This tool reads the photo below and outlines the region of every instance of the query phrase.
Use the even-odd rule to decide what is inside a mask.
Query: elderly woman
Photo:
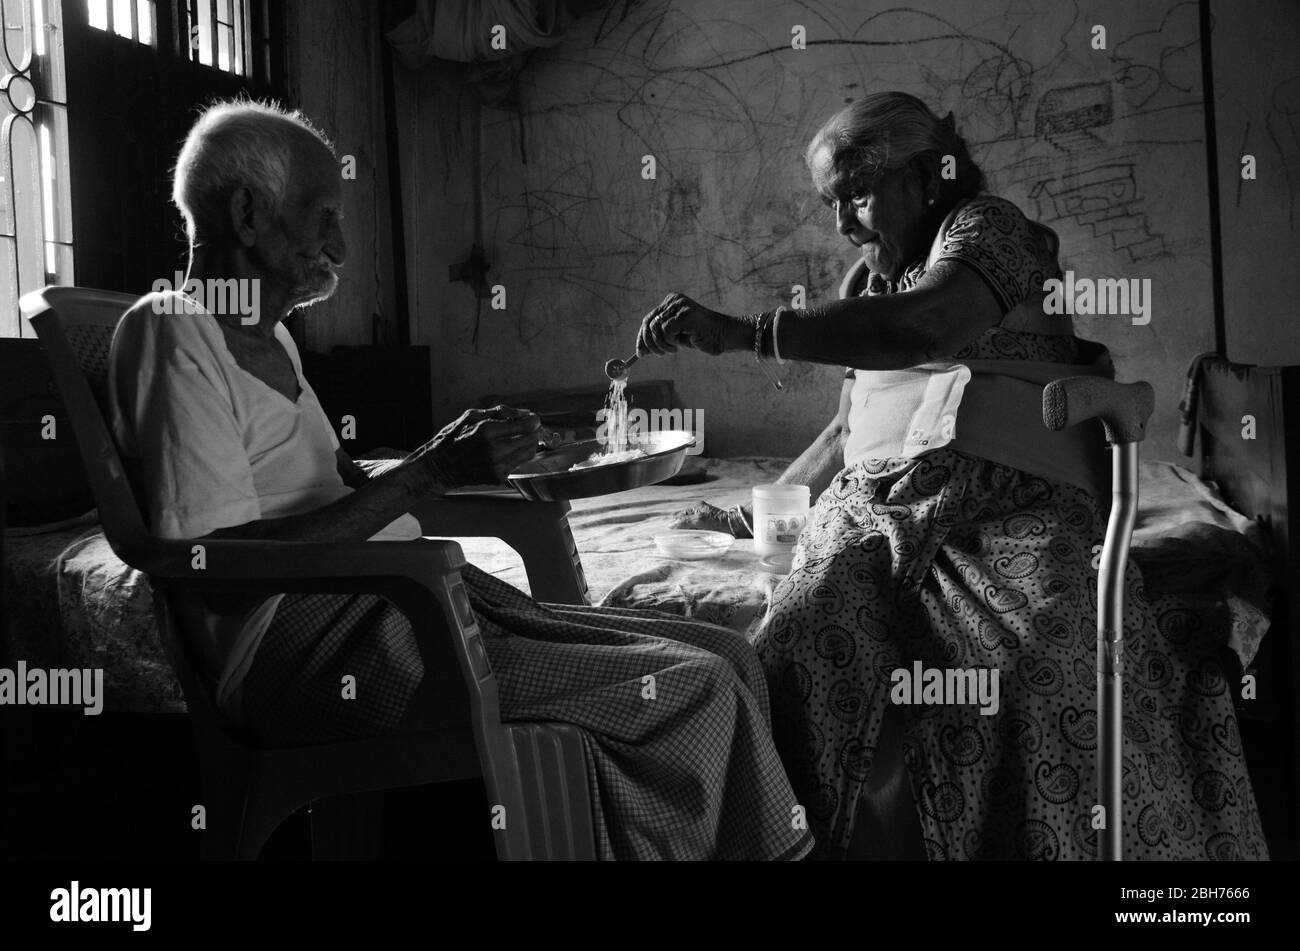
[[[990,195],[955,126],[909,94],[883,93],[860,99],[828,120],[805,153],[814,186],[835,214],[839,232],[860,251],[846,299],[804,311],[728,316],[672,293],[641,323],[638,350],[750,351],[761,357],[848,366],[838,415],[781,480],[809,484],[820,497],[766,615],[751,633],[770,681],[778,748],[813,824],[821,857],[881,854],[958,858],[1088,858],[1096,855],[1095,576],[1090,563],[1100,541],[1109,489],[1104,446],[1097,431],[1048,432],[1041,423],[1041,385],[1057,377],[1111,373],[1105,349],[1075,337],[1069,318],[1043,314],[1044,281],[1059,274],[1054,234],[1030,221],[1010,202]],[[1135,671],[1128,684],[1124,770],[1126,855],[1147,858],[1265,857],[1265,847],[1215,639],[1179,623],[1181,614],[1143,599],[1131,565],[1125,635]],[[930,672],[971,671],[994,689],[978,699],[928,687]]]
[[[303,371],[298,352],[282,321],[292,310],[331,295],[346,254],[338,161],[327,141],[300,116],[269,105],[241,102],[215,105],[196,121],[177,161],[174,197],[185,218],[192,246],[187,288],[232,279],[257,288],[255,313],[236,312],[176,291],[150,293],[123,316],[113,339],[109,372],[114,433],[125,457],[133,462],[154,532],[170,538],[250,538],[305,542],[419,538],[411,506],[460,486],[497,482],[537,451],[538,419],[519,409],[470,410],[415,452],[396,460],[359,465],[344,453]],[[581,727],[590,767],[597,847],[602,858],[795,859],[812,848],[806,824],[792,822],[796,802],[770,738],[768,700],[762,670],[751,648],[728,631],[649,612],[544,605],[468,565],[462,573],[499,688],[502,720],[564,721]],[[370,595],[292,594],[242,603],[191,600],[181,610],[186,631],[203,649],[223,712],[268,746],[432,728],[435,710],[410,621],[388,602]],[[340,696],[342,676],[355,677],[356,699]]]

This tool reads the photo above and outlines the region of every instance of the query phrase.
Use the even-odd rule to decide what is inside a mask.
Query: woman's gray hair
[[[332,144],[300,111],[288,112],[276,103],[236,100],[216,103],[202,113],[186,137],[173,171],[173,200],[184,217],[191,246],[221,242],[228,228],[229,197],[236,189],[247,186],[262,195],[278,213],[287,189],[295,144],[301,144],[304,133],[313,137],[333,152]]]
[[[921,100],[903,92],[883,92],[869,95],[850,104],[827,121],[812,139],[805,154],[805,161],[813,175],[815,185],[820,191],[827,184],[814,158],[827,147],[831,153],[831,168],[848,170],[854,188],[866,189],[885,172],[905,167],[915,156],[933,152],[942,163],[942,156],[953,155],[955,162],[955,179],[940,179],[941,206],[948,207],[961,199],[974,196],[986,188],[985,175],[971,158],[964,140],[956,131],[952,112],[942,120]]]

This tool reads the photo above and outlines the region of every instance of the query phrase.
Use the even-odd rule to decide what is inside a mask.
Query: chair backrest
[[[114,331],[121,317],[138,299],[130,295],[91,289],[51,286],[26,294],[20,301],[21,312],[31,321],[45,351],[76,438],[106,536],[112,548],[128,565],[133,563],[132,554],[147,544],[149,533],[126,468],[108,423],[108,359]]]
[[[80,450],[107,540],[121,559],[136,568],[146,569],[144,556],[152,539],[140,509],[135,489],[110,429],[108,370],[113,334],[122,316],[138,299],[130,295],[85,288],[51,286],[24,296],[19,304],[24,315],[30,320],[46,352]],[[202,667],[174,626],[174,609],[166,598],[167,592],[151,581],[155,597],[162,646],[179,679],[191,711],[216,717],[208,691],[197,672]]]

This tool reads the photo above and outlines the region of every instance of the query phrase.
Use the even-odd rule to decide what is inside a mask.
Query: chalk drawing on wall
[[[1263,122],[1269,159],[1280,169],[1285,187],[1288,217],[1288,230],[1296,231],[1297,193],[1300,180],[1300,75],[1295,75],[1275,85],[1267,98],[1269,107]],[[1252,122],[1246,121],[1239,153],[1261,153],[1260,142],[1251,138]],[[1237,207],[1241,207],[1243,180],[1238,173],[1235,202]]]
[[[944,0],[751,0],[614,0],[600,15],[580,18],[565,43],[532,56],[522,74],[518,110],[485,108],[481,133],[482,232],[497,278],[510,286],[510,306],[477,341],[457,326],[449,343],[459,354],[447,367],[448,390],[520,392],[587,378],[613,353],[628,351],[641,316],[674,289],[728,313],[744,314],[789,302],[793,284],[804,286],[810,307],[834,298],[843,271],[857,256],[813,191],[801,158],[819,122],[864,93],[893,89],[909,92],[954,118],[994,192],[1058,231],[1063,267],[1096,275],[1148,274],[1161,288],[1162,317],[1140,333],[1099,320],[1085,329],[1124,360],[1158,349],[1159,359],[1133,365],[1159,385],[1184,348],[1203,345],[1209,245],[1203,224],[1205,155],[1197,5],[1187,0],[1097,0],[1089,5],[998,0],[966,5]],[[786,366],[788,389],[777,401],[753,361],[736,356],[720,366],[684,353],[645,368],[678,379],[680,395],[735,421],[714,443],[720,453],[762,451],[795,454],[806,446],[804,427],[821,427],[839,389],[832,369],[810,365]],[[1251,128],[1253,152],[1268,151],[1263,102]],[[1090,49],[1090,23],[1109,24],[1112,48]],[[1273,119],[1279,141],[1291,142],[1294,116],[1282,109]],[[807,25],[808,49],[790,49],[790,23]],[[657,158],[657,180],[642,180],[642,157]],[[764,406],[763,425],[748,414]]]
[[[1178,138],[1188,126],[1167,118],[1198,115],[1200,90],[1187,79],[1198,41],[1195,6],[1173,0],[1120,50],[1087,52],[1087,28],[1077,11],[1056,11],[1006,32],[1005,23],[1024,19],[1013,2],[975,13],[943,16],[917,5],[862,12],[856,3],[761,5],[772,15],[741,20],[727,3],[654,1],[612,4],[567,45],[536,56],[524,74],[523,116],[498,112],[485,129],[487,232],[518,290],[513,337],[526,342],[545,334],[575,333],[598,338],[625,332],[632,313],[654,305],[667,289],[680,290],[718,308],[755,308],[802,284],[813,299],[831,294],[854,255],[810,189],[799,158],[815,123],[865,91],[902,88],[954,114],[992,188],[1059,232],[1065,246],[1094,257],[1095,267],[1122,266],[1183,254],[1204,239],[1174,226],[1152,201],[1151,156],[1168,168],[1199,161],[1204,144]],[[792,51],[767,20],[811,22],[807,52]],[[644,154],[657,156],[658,181],[648,186],[634,175]],[[527,131],[529,162],[520,163],[516,139]]]
[[[1123,252],[1134,262],[1167,254],[1162,235],[1154,233],[1142,208],[1135,162],[1101,161],[1061,175],[1037,179],[1027,190],[1038,220],[1051,226],[1067,220],[1089,231],[1093,238],[1107,241],[1115,252]],[[1070,85],[1049,89],[1040,100],[1035,115],[1035,131],[1043,140],[1075,161],[1066,163],[1069,167],[1103,149],[1105,144],[1094,132],[1113,124],[1114,108],[1111,84],[1102,82]]]

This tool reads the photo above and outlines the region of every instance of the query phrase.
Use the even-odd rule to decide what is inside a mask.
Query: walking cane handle
[[[1104,426],[1107,441],[1112,445],[1139,442],[1144,438],[1146,424],[1154,408],[1154,390],[1147,382],[1119,383],[1102,377],[1076,376],[1052,381],[1043,390],[1043,420],[1048,429],[1055,431],[1098,417]]]

